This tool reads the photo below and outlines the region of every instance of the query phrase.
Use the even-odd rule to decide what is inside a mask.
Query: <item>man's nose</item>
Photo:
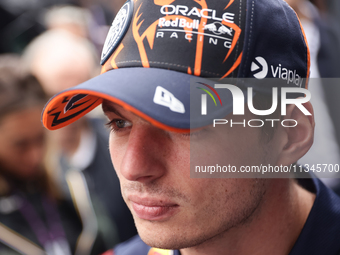
[[[166,161],[167,155],[171,141],[167,135],[167,133],[149,124],[145,124],[137,127],[132,127],[126,150],[121,163],[120,172],[128,181],[151,182],[163,176],[166,172]]]

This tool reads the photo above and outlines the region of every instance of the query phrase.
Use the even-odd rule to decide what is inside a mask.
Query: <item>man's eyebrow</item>
[[[102,104],[102,108],[104,113],[106,114],[107,113],[113,113],[122,118],[125,118],[115,107],[111,105],[108,101],[104,100]]]

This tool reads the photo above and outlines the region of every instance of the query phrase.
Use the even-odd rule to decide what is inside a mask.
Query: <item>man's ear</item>
[[[283,127],[284,131],[286,138],[283,143],[282,149],[277,165],[288,165],[292,164],[296,162],[304,155],[305,155],[312,145],[314,137],[314,129],[315,125],[313,108],[310,102],[308,102],[302,105],[313,115],[306,115],[302,113],[300,109],[294,105],[287,105],[287,113],[284,119],[292,119],[297,121],[297,126],[293,127]]]

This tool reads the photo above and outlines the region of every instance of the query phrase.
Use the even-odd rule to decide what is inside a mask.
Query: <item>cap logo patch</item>
[[[85,102],[86,104],[86,101],[82,103],[76,105],[77,102],[84,98],[88,96],[87,94],[80,94],[73,96],[67,103],[64,109],[64,114],[68,111],[72,109],[74,109],[84,104]]]
[[[233,36],[232,33],[233,29],[225,26],[219,22],[215,22],[210,24],[205,25],[204,30],[208,30],[212,32],[217,35],[226,34],[230,35],[228,36]]]
[[[125,67],[125,59],[131,59],[135,65],[140,65],[146,68],[153,67],[169,68],[184,72],[198,76],[211,76],[224,78],[234,74],[241,62],[242,56],[243,35],[241,25],[245,15],[241,14],[239,10],[243,4],[230,0],[222,4],[222,8],[212,2],[209,2],[209,8],[206,0],[196,1],[166,1],[157,0],[149,1],[135,2],[135,6],[134,17],[131,24],[132,34],[128,33],[128,36],[132,35],[137,45],[139,56],[133,56],[135,50],[130,44],[120,51],[116,51],[111,60],[103,71],[105,72],[113,68]],[[222,63],[218,70],[211,67],[211,65],[207,65],[208,55],[209,50],[214,54],[218,51],[220,51],[216,59],[216,63]],[[172,63],[178,54],[188,56],[180,60],[176,60],[176,63]],[[154,15],[145,15],[151,8]],[[128,50],[128,47],[134,50],[131,54]]]
[[[108,59],[117,47],[119,43],[120,43],[127,31],[130,25],[131,19],[132,21],[133,11],[133,0],[128,0],[121,8],[119,12],[117,14],[112,24],[105,41],[101,56],[101,65],[103,65]]]
[[[177,99],[173,94],[164,88],[160,86],[157,86],[153,100],[154,103],[160,105],[167,107],[172,111],[175,112],[184,114],[185,112],[185,108],[182,102]]]
[[[251,70],[253,73],[254,71],[253,76],[258,79],[263,79],[267,76],[268,72],[268,65],[266,60],[262,57],[256,57],[254,62],[252,62],[251,66]]]
[[[102,100],[100,98],[86,94],[76,94],[71,97],[67,96],[60,98],[58,104],[55,104],[59,106],[47,111],[48,116],[46,125],[51,129],[57,129],[54,127],[62,127],[70,123],[79,118],[89,111],[94,108],[99,104],[100,104]]]
[[[217,11],[212,9],[204,8],[203,7],[207,5],[202,3],[202,9],[194,7],[190,9],[188,6],[180,5],[163,5],[160,10],[161,14],[168,15],[159,19],[156,38],[164,38],[166,32],[170,33],[170,38],[179,38],[179,33],[185,33],[185,39],[189,41],[193,40],[193,34],[197,34],[199,38],[198,41],[203,41],[202,36],[206,36],[210,37],[209,44],[214,45],[218,45],[218,40],[222,40],[225,48],[230,49],[235,45],[238,38],[234,38],[235,34],[240,33],[240,29],[234,22],[235,18],[235,14],[230,12],[224,12],[221,17],[216,16]]]
[[[295,84],[298,87],[302,88],[304,81],[304,80],[297,72],[297,70],[292,70],[281,65],[282,64],[274,65],[269,65],[263,57],[257,56],[251,65],[251,71],[254,77],[258,79],[263,79],[267,77],[278,78],[283,80],[287,82],[287,84],[291,85]]]

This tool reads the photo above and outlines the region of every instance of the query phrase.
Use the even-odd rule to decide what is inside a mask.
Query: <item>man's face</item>
[[[44,129],[40,122],[41,106],[37,107],[33,107],[7,114],[0,120],[0,157],[1,171],[7,171],[7,174],[19,179],[32,178],[40,171],[40,167],[42,163],[44,151]]]
[[[216,238],[234,227],[239,226],[251,220],[261,206],[262,199],[269,183],[263,179],[196,179],[190,178],[190,145],[199,142],[202,146],[195,148],[196,158],[203,164],[206,158],[227,161],[232,165],[236,166],[266,163],[276,164],[276,151],[271,148],[272,144],[261,145],[260,138],[261,129],[222,126],[217,128],[208,127],[194,132],[190,135],[169,132],[161,130],[119,106],[109,102],[104,102],[103,109],[110,121],[110,125],[113,130],[110,136],[110,148],[111,158],[120,180],[123,197],[133,215],[140,236],[148,245],[166,249],[177,249],[195,246],[201,244],[210,239]]]

